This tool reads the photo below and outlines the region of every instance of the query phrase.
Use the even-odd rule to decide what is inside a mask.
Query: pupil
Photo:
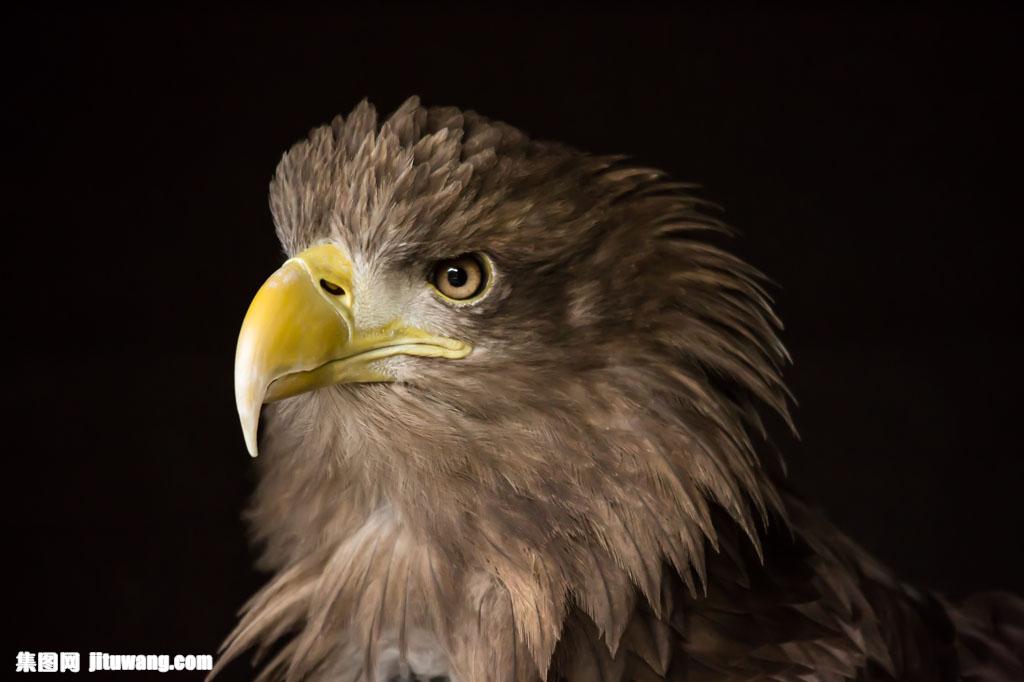
[[[463,268],[454,266],[447,269],[447,280],[450,285],[454,287],[462,287],[468,282],[468,273]]]

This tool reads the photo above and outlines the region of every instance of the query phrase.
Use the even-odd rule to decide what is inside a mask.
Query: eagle
[[[261,680],[487,682],[959,680],[1024,680],[1024,601],[1006,593],[984,593],[956,602],[904,583],[787,488],[783,462],[769,436],[769,419],[795,432],[782,371],[789,361],[764,274],[720,246],[730,229],[693,187],[621,156],[591,155],[559,143],[533,140],[515,127],[451,107],[425,107],[412,97],[383,121],[366,100],[285,152],[270,185],[270,207],[286,261],[258,290],[241,324],[234,369],[237,408],[246,445],[260,475],[247,518],[270,581],[246,604],[214,670],[250,650]]]

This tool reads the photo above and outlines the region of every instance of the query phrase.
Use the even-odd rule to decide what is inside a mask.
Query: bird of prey
[[[511,126],[457,108],[425,108],[413,97],[383,122],[365,100],[286,152],[270,185],[271,213],[287,259],[257,292],[241,326],[235,364],[236,399],[245,442],[261,473],[248,518],[270,582],[247,603],[217,667],[253,648],[262,679],[335,681],[568,682],[662,681],[1024,680],[1024,603],[1009,594],[981,594],[960,603],[908,586],[786,489],[781,461],[768,444],[762,419],[771,412],[790,424],[790,399],[779,372],[788,361],[762,274],[708,238],[728,230],[684,183],[620,157],[589,155],[558,143],[536,141]]]

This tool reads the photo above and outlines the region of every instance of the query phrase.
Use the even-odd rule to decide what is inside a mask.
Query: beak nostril
[[[324,279],[320,279],[319,283],[322,288],[329,293],[336,296],[344,295],[345,290],[341,287],[331,282]]]

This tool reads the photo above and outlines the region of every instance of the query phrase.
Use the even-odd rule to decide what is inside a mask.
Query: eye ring
[[[438,261],[431,270],[429,281],[437,295],[447,302],[463,305],[477,301],[490,289],[492,271],[489,260],[481,254],[467,253],[459,256]]]

